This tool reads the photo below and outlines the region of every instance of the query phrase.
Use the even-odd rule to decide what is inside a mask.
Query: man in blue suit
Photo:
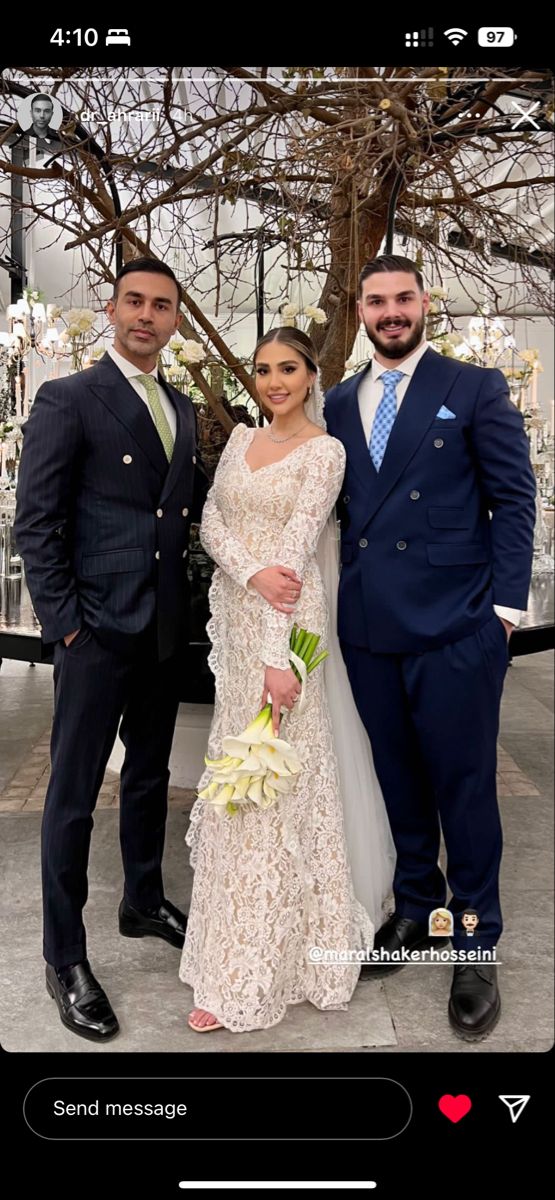
[[[51,746],[52,771],[46,798],[42,832],[44,939],[47,992],[56,999],[63,1024],[78,1035],[103,1042],[118,1033],[118,1020],[88,961],[82,913],[87,897],[87,864],[95,803],[118,728],[126,750],[121,776],[120,835],[125,885],[119,912],[119,932],[128,937],[159,936],[178,948],[183,945],[187,917],[164,897],[161,867],[167,810],[168,764],[179,700],[181,650],[187,641],[187,552],[190,520],[199,520],[207,482],[197,457],[195,414],[191,400],[167,384],[157,369],[158,354],[180,324],[181,288],[171,269],[156,260],[136,259],[119,272],[107,312],[116,332],[113,346],[97,365],[76,375],[46,383],[38,390],[25,431],[19,478],[15,532],[44,642],[53,643],[55,706]]]
[[[498,884],[502,839],[496,792],[496,740],[510,634],[527,605],[533,548],[535,484],[521,415],[510,400],[504,374],[438,355],[425,341],[425,320],[429,302],[420,273],[409,259],[383,255],[365,266],[360,277],[358,312],[376,352],[364,371],[331,389],[325,406],[328,431],[346,446],[347,466],[340,502],[342,533],[338,615],[339,635],[357,707],[368,732],[396,846],[395,913],[377,933],[375,947],[387,951],[428,947],[428,913],[446,903],[446,882],[438,863],[441,825],[447,853],[447,876],[455,925],[454,950],[469,950],[461,915],[470,908],[480,915],[472,950],[493,951],[502,929]],[[501,1010],[495,964],[469,961],[456,964],[448,1012],[453,1029],[466,1039],[482,1038],[492,1028]],[[370,964],[362,974],[377,973]]]

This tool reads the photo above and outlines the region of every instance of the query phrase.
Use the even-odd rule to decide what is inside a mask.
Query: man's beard
[[[382,339],[379,331],[372,334],[364,321],[367,334],[369,339],[380,353],[387,359],[395,360],[406,357],[421,344],[425,328],[425,314],[419,321],[415,322],[408,338],[400,338],[392,342]]]

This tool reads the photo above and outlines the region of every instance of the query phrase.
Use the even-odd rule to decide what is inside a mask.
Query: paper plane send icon
[[[498,1098],[508,1107],[512,1123],[516,1122],[526,1106],[530,1098],[530,1095],[500,1095]]]

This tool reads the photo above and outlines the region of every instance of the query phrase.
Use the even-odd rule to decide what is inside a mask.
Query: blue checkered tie
[[[384,392],[376,412],[372,428],[369,446],[370,455],[377,471],[380,469],[388,441],[397,413],[397,405],[396,386],[405,373],[397,370],[390,370],[382,373],[380,378],[384,385]]]

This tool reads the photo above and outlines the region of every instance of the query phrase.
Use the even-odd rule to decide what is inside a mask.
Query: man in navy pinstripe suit
[[[482,1039],[495,1025],[501,1009],[496,970],[491,958],[502,930],[499,885],[502,833],[496,794],[496,740],[510,634],[527,605],[532,563],[536,486],[522,416],[511,401],[503,373],[443,357],[426,344],[424,327],[430,299],[416,265],[403,257],[384,255],[367,264],[360,275],[358,313],[375,348],[374,357],[360,373],[331,389],[326,399],[327,432],[344,442],[348,458],[340,501],[342,535],[338,614],[339,637],[357,707],[368,732],[396,846],[395,912],[376,934],[375,946],[391,961],[362,967],[363,977],[397,969],[390,955],[430,948],[427,923],[432,910],[445,907],[448,882],[454,923],[453,949],[464,956],[455,967],[448,1012],[454,1032],[467,1040]],[[469,908],[480,915],[474,946],[484,957],[465,961],[469,943],[460,918]],[[439,865],[440,825],[447,853],[447,881]]]
[[[187,917],[164,897],[161,867],[167,809],[168,765],[178,705],[180,651],[186,641],[188,604],[187,551],[190,519],[199,520],[207,482],[197,457],[195,413],[190,399],[169,386],[157,371],[158,354],[180,324],[181,287],[170,268],[152,259],[137,259],[121,269],[107,310],[115,331],[114,345],[97,365],[74,376],[45,383],[38,392],[25,430],[18,489],[15,530],[34,606],[42,626],[43,641],[54,644],[55,709],[51,747],[52,769],[43,818],[42,851],[46,983],[66,1028],[95,1041],[104,1041],[118,1033],[118,1021],[88,962],[82,911],[87,898],[87,868],[94,807],[121,717],[120,735],[126,750],[121,776],[120,836],[125,885],[119,912],[119,932],[129,937],[158,936],[181,948]]]

